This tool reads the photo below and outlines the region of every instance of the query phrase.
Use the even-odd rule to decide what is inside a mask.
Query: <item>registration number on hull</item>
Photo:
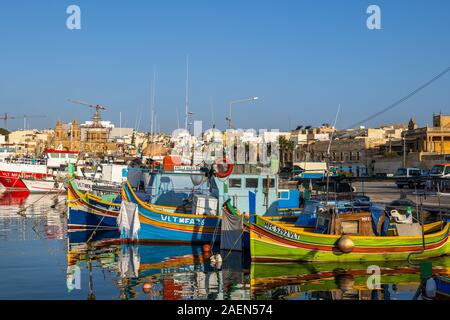
[[[279,227],[270,223],[266,222],[264,224],[264,228],[269,230],[281,236],[291,239],[296,240],[300,240],[300,236],[296,233]]]

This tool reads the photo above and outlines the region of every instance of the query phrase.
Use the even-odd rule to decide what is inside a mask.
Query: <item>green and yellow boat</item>
[[[370,212],[338,214],[330,210],[319,214],[314,230],[287,225],[269,220],[262,216],[252,216],[250,228],[250,242],[252,262],[269,262],[303,261],[314,262],[345,262],[422,260],[446,255],[450,253],[449,230],[449,222],[440,221],[422,227],[418,223],[397,225],[398,231],[396,236],[382,235],[382,225],[386,226],[383,220],[388,219],[384,213],[376,223]]]

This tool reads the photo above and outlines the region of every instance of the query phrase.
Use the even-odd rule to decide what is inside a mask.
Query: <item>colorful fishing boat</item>
[[[386,236],[389,223],[384,215],[376,222],[370,212],[338,214],[333,210],[319,213],[315,229],[311,231],[300,227],[289,227],[261,216],[252,216],[250,229],[251,257],[253,261],[335,261],[340,262],[363,261],[381,261],[419,259],[423,259],[442,256],[450,253],[449,230],[450,223],[446,222],[440,222],[424,226],[424,236],[420,231],[420,226],[417,224],[397,226],[400,231],[397,236]]]
[[[68,192],[68,230],[107,229],[117,229],[117,220],[120,210],[120,203],[109,202],[103,200],[99,197],[81,192],[77,187],[73,180],[69,180],[67,188]]]
[[[128,182],[124,184],[122,192],[122,199],[138,205],[140,228],[138,235],[139,242],[172,242],[195,243],[207,243],[220,240],[220,226],[221,218],[217,215],[188,213],[181,213],[176,207],[160,206],[148,203],[141,200]]]

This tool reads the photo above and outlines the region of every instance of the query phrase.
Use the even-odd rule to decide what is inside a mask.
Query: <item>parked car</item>
[[[402,188],[406,186],[407,186],[411,189],[416,188],[414,187],[420,188],[425,186],[425,181],[422,176],[422,170],[419,168],[399,168],[396,172],[394,176],[395,178],[395,182],[398,188]]]

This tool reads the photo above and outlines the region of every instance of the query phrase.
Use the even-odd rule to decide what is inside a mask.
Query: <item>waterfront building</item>
[[[19,130],[8,133],[8,146],[15,148],[16,152],[16,155],[24,155],[37,156],[41,155],[44,150],[49,147],[50,143],[53,138],[53,130],[41,130],[34,129],[30,130]]]
[[[368,128],[362,127],[355,129],[336,131],[333,136],[334,138],[330,144],[330,140],[314,141],[304,148],[304,155],[305,161],[328,161],[329,165],[348,175],[357,176],[369,175],[373,173],[374,163],[378,157],[385,157],[384,150],[385,146],[399,139],[406,126],[401,124],[397,125],[388,125],[377,128]]]
[[[427,126],[419,128],[413,118],[410,121],[408,130],[404,132],[405,144],[407,152],[433,153],[444,154],[450,154],[450,115],[444,115],[440,113],[438,114],[433,114],[433,124],[431,127]]]

